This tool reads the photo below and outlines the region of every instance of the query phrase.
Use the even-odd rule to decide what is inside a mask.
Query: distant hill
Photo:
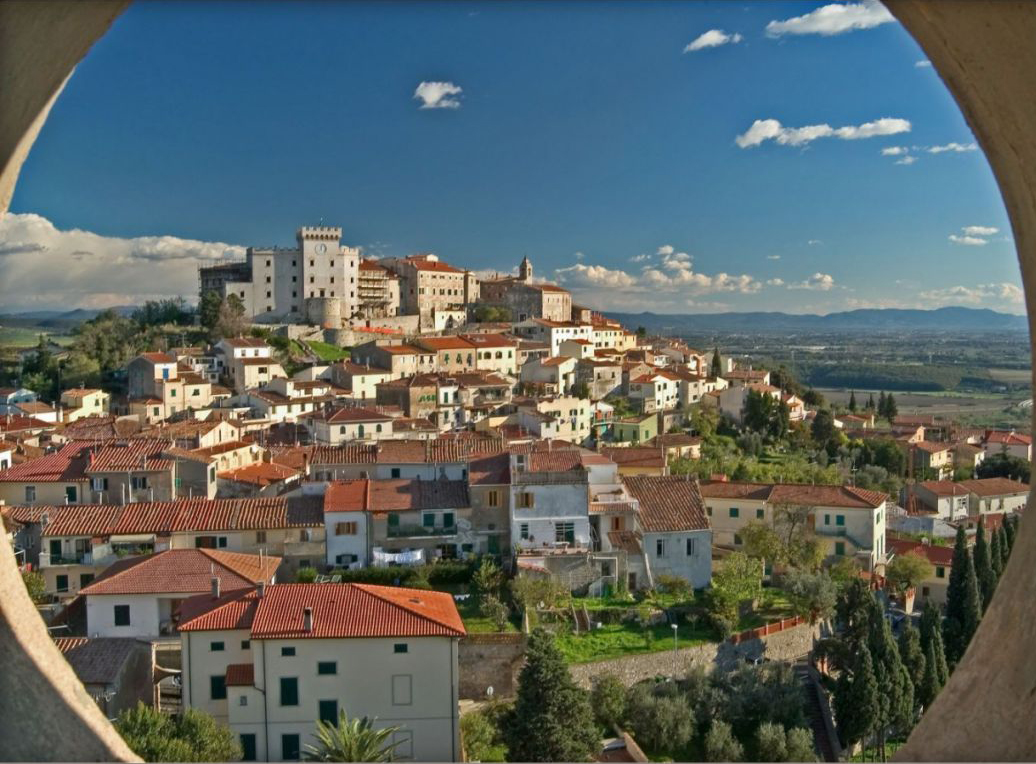
[[[136,310],[138,306],[115,306],[111,308],[99,309],[87,309],[81,308],[68,311],[56,310],[45,310],[0,314],[0,322],[6,319],[15,319],[21,321],[31,320],[38,321],[66,321],[73,322],[90,320],[105,310],[110,309],[121,315],[128,316]]]
[[[791,314],[779,312],[736,312],[712,314],[685,314],[625,313],[605,312],[608,316],[621,322],[631,330],[642,325],[649,333],[674,334],[732,333],[765,334],[844,332],[873,332],[890,333],[923,332],[982,333],[1009,331],[1027,332],[1028,326],[1027,317],[982,309],[947,307],[933,310],[864,309],[820,315],[812,314]]]

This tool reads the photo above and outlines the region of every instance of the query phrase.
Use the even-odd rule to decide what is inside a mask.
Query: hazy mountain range
[[[946,307],[932,310],[894,309],[862,309],[824,315],[771,312],[736,312],[709,314],[605,313],[631,329],[643,326],[649,333],[669,335],[680,334],[725,333],[766,334],[842,332],[880,332],[887,333],[924,332],[980,333],[1028,330],[1027,316],[1002,313],[990,310],[959,307]]]

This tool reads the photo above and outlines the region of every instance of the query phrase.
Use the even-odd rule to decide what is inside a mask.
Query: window
[[[413,735],[412,731],[406,730],[402,730],[393,733],[392,742],[394,745],[394,758],[397,760],[408,760],[413,758]]]
[[[266,543],[267,539],[265,530],[256,531],[256,543],[259,544]]]
[[[527,541],[530,537],[529,532],[529,523],[520,523],[520,538]]]
[[[738,534],[734,534],[734,538],[733,536],[735,546],[739,546],[743,544],[742,539]]]
[[[296,654],[296,648],[293,646],[285,646],[281,648],[281,657],[294,657]]]
[[[731,507],[729,510],[729,518],[739,518],[739,508],[735,507]]]
[[[317,663],[317,671],[318,675],[333,675],[337,674],[337,661],[322,661]]]
[[[712,517],[713,513],[713,510],[711,506],[706,506],[706,513],[708,517]]]
[[[574,531],[574,522],[557,522],[555,525],[555,541],[559,543],[575,544]]]
[[[687,538],[685,541],[686,543],[686,556],[695,556],[696,553],[695,548],[695,539],[691,538]]]
[[[454,522],[454,512],[444,512],[442,522],[444,528],[453,528],[455,523]]]
[[[94,573],[84,573],[80,575],[80,588],[83,588],[90,584],[94,579]]]
[[[489,507],[497,507],[499,504],[499,495],[497,491],[493,490],[488,492],[487,497],[487,502]]]
[[[69,588],[68,583],[68,575],[56,575],[56,590],[59,592],[67,592]],[[117,626],[121,624],[116,623]]]
[[[394,654],[403,654],[408,653],[408,643],[394,643]]]
[[[250,649],[250,640],[246,639],[241,641],[240,645],[242,650],[246,650]]]
[[[294,677],[280,677],[280,706],[297,706],[299,703],[298,688],[298,679]]]
[[[945,567],[941,566],[936,566],[935,570],[935,574],[937,578],[945,578]]]
[[[836,542],[834,546],[835,546],[835,556],[844,556],[845,552],[845,542]]]
[[[764,519],[765,514],[765,510],[759,507],[756,511],[756,518],[759,519]]]
[[[131,622],[130,617],[130,605],[114,605],[114,626],[129,626]]]
[[[845,524],[845,516],[843,515],[836,515],[835,520],[836,518],[836,526],[844,526]]]
[[[532,493],[526,492],[522,492],[518,494],[518,504],[520,508],[533,508],[534,504],[534,497]]]
[[[656,540],[656,557],[666,557],[666,540],[661,538]]]
[[[142,490],[148,488],[147,481],[147,476],[131,476],[130,481],[131,489],[136,490]]]
[[[282,759],[286,761],[298,760],[300,757],[300,738],[299,734],[282,734]]]
[[[256,761],[257,757],[256,740],[256,735],[253,733],[240,734],[240,742],[242,753],[242,761]],[[242,700],[246,699],[243,695]]]
[[[825,513],[824,518],[824,524],[825,526],[830,525],[830,521],[831,517],[830,515]]]
[[[25,491],[25,499],[26,503],[31,503],[36,501],[36,486],[25,486],[24,493]]]
[[[357,535],[358,531],[358,523],[355,521],[350,521],[346,522],[337,522],[335,525],[335,535]]]
[[[411,705],[412,701],[412,679],[411,675],[392,675],[392,705]]]
[[[225,680],[225,675],[215,675],[210,677],[210,699],[215,700],[222,700],[227,698],[227,694]]]
[[[225,651],[225,643],[222,641],[214,641],[210,643],[210,651]]]
[[[92,479],[92,489],[97,492],[104,491],[108,490],[108,478],[102,478],[96,477]]]
[[[333,725],[337,723],[338,715],[338,704],[337,700],[332,699],[330,700],[320,700],[318,703],[319,720]]]
[[[392,479],[397,479],[401,477],[401,468],[391,468],[390,474]]]
[[[880,511],[876,513],[875,520],[875,525],[880,524],[882,515]]]

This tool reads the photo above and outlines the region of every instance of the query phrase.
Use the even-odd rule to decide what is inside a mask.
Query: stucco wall
[[[494,697],[505,698],[513,696],[516,690],[516,680],[524,659],[526,637],[522,634],[474,634],[462,639],[459,644],[460,698],[485,701],[487,687],[493,687]]]

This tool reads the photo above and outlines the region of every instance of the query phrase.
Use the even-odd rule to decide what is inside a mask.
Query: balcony
[[[389,526],[386,535],[391,538],[430,537],[439,537],[456,535],[457,529],[455,525],[447,526],[427,526],[412,524]]]
[[[39,556],[39,561],[40,567],[50,567],[68,565],[93,565],[92,553],[83,553],[67,555],[53,555],[42,551]]]

